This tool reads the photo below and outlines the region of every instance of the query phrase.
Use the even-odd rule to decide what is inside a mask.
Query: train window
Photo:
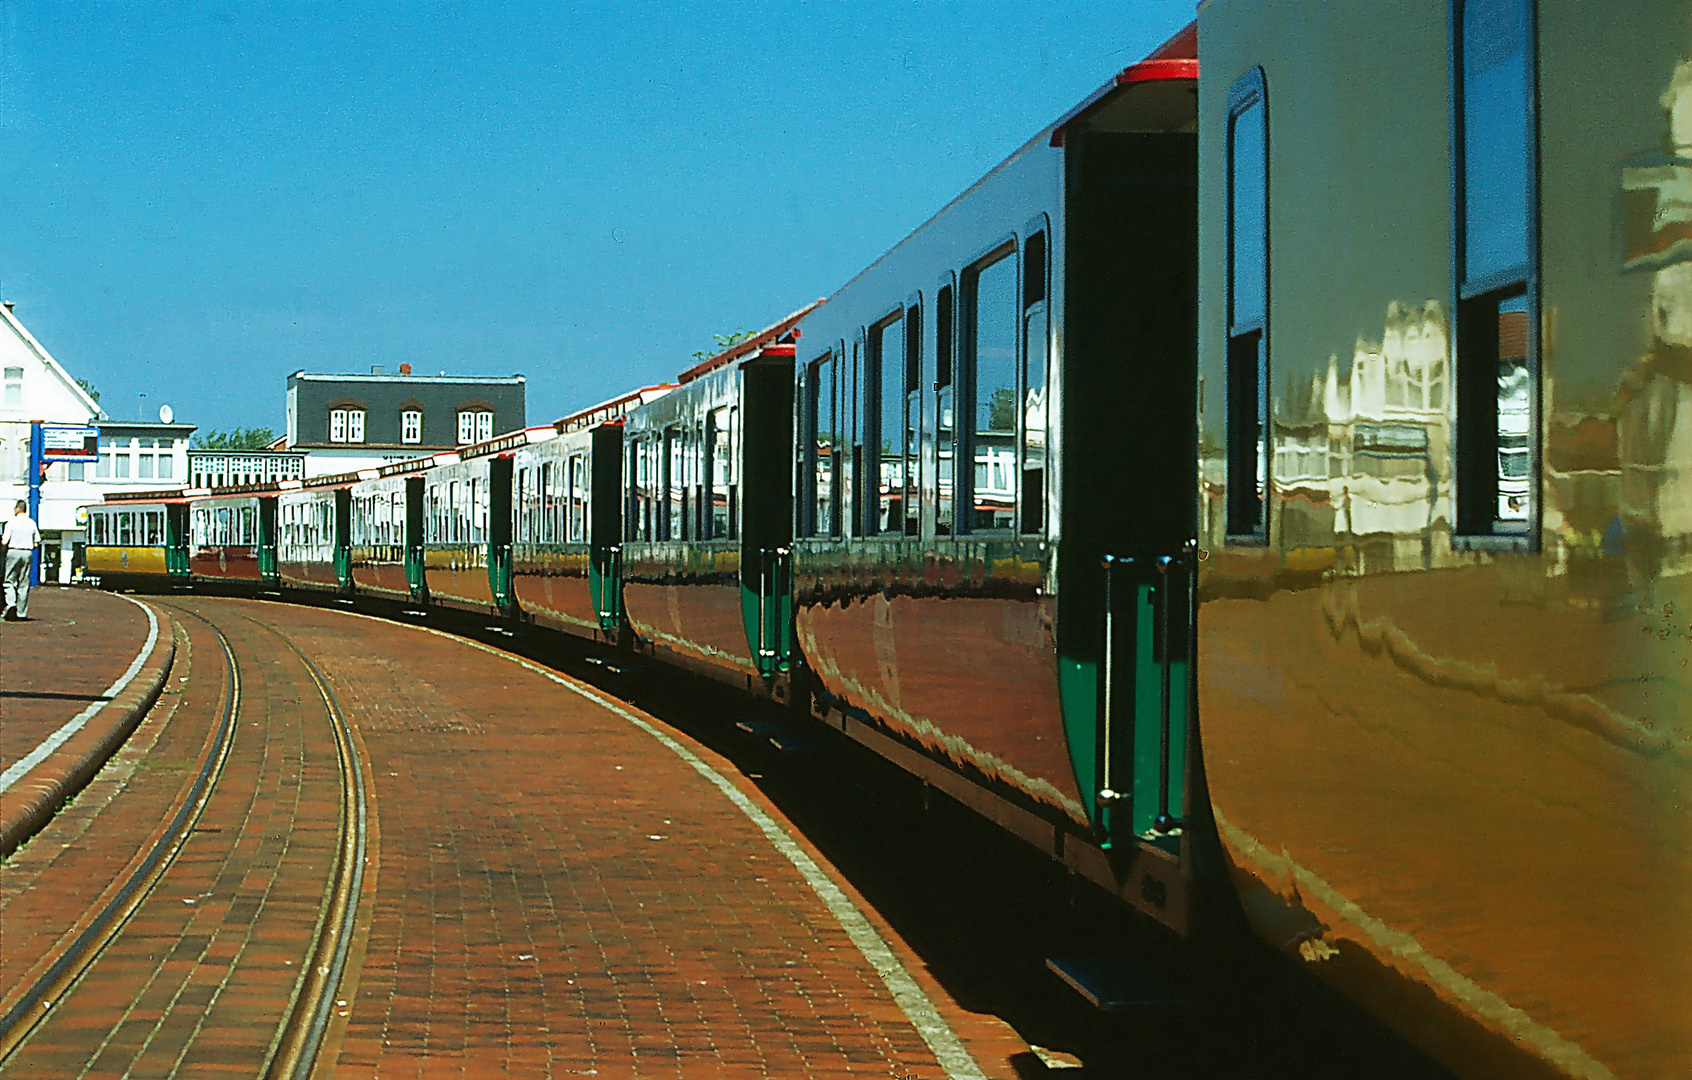
[[[707,438],[709,458],[710,508],[709,537],[713,539],[733,539],[735,534],[733,515],[736,489],[733,467],[732,439],[733,433],[733,410],[725,406],[712,410],[707,416]]]
[[[872,384],[869,395],[876,403],[872,415],[876,428],[869,441],[875,455],[871,470],[876,486],[876,503],[867,533],[903,533],[904,503],[903,419],[905,350],[904,345],[904,324],[901,312],[869,329],[868,374]]]
[[[660,540],[683,540],[686,508],[685,443],[681,427],[666,428],[663,437],[663,487],[665,492]]]
[[[1268,262],[1268,139],[1266,85],[1260,68],[1241,78],[1231,89],[1227,132],[1228,226],[1228,345],[1226,359],[1227,531],[1232,537],[1266,537],[1266,500],[1268,485],[1268,347],[1267,324]]]
[[[1049,321],[1044,285],[1039,288],[1036,299],[1028,300],[1031,290],[1024,284],[1025,310],[1023,315],[1024,361],[1022,402],[1021,489],[1021,532],[1041,535],[1046,529],[1045,496],[1045,472]],[[1027,274],[1044,276],[1044,233],[1036,233],[1029,241],[1025,266]],[[1037,261],[1035,241],[1040,241]]]
[[[968,523],[971,531],[1010,529],[1013,525],[1016,500],[1014,463],[1016,452],[1018,400],[1017,377],[1017,339],[1019,327],[1017,296],[1017,263],[1008,248],[966,277],[968,299],[966,349],[971,396],[973,401],[967,437],[974,468]]]
[[[921,534],[921,493],[924,476],[920,440],[922,430],[923,372],[923,331],[920,305],[914,303],[906,309],[905,320],[903,451],[905,476],[904,535],[915,538]]]
[[[936,294],[936,367],[935,398],[936,514],[935,531],[937,536],[949,536],[953,534],[954,504],[955,429],[953,416],[954,394],[953,380],[954,358],[954,291],[952,285],[945,285]]]
[[[837,476],[839,533],[845,536],[862,536],[864,532],[864,509],[866,501],[859,487],[863,482],[863,436],[866,425],[860,413],[860,406],[869,403],[863,391],[863,366],[864,340],[861,334],[853,343],[848,359],[844,352],[839,375],[839,393],[836,434],[840,466]]]
[[[588,495],[586,481],[585,459],[580,454],[569,458],[570,492],[570,508],[569,541],[576,543],[586,542],[587,499]]]
[[[811,487],[813,506],[811,535],[830,537],[839,535],[837,511],[837,480],[839,464],[839,445],[837,437],[837,386],[835,357],[831,352],[813,364],[810,382],[812,428],[814,436],[814,463]]]
[[[1533,47],[1531,0],[1454,0],[1453,100],[1455,105],[1454,183],[1458,295],[1456,309],[1456,532],[1468,536],[1504,536],[1531,543],[1537,501],[1539,370],[1534,330],[1536,317]]]

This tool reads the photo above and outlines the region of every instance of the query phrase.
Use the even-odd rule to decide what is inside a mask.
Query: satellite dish
[[[172,424],[174,415],[171,406],[166,404],[160,406],[158,414],[160,422],[164,424]]]

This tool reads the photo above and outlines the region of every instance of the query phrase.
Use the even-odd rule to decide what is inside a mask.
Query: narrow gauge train
[[[679,389],[634,395],[617,419],[394,467],[393,475],[313,481],[329,564],[363,521],[379,521],[412,603],[456,603],[612,640],[810,710],[1174,927],[1198,931],[1230,914],[1463,1074],[1664,1077],[1692,1070],[1692,866],[1686,774],[1692,709],[1692,421],[1692,14],[1685,0],[1640,0],[1607,12],[1602,34],[1573,0],[1453,0],[1447,5],[1208,0],[1193,27],[1078,106],[830,298],[684,375]],[[212,499],[177,491],[106,506],[89,568],[137,579],[246,564],[187,552],[190,514]],[[353,597],[379,591],[350,570],[334,586]],[[353,508],[386,492],[388,511]]]

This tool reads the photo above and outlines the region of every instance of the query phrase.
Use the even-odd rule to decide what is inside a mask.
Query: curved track
[[[83,1008],[83,1021],[96,1018],[109,1030],[96,1055],[110,1063],[109,1050],[132,1056],[132,1064],[157,1047],[152,1036],[129,1049],[119,1045],[117,1030],[155,988],[150,978],[117,993],[92,983],[101,980],[99,961],[137,920],[144,908],[178,912],[161,887],[197,832],[221,834],[224,824],[202,826],[216,797],[242,826],[228,845],[232,854],[242,840],[254,849],[278,838],[270,832],[271,809],[260,807],[257,820],[239,812],[244,800],[289,797],[274,785],[300,773],[306,758],[268,761],[267,734],[243,733],[245,677],[242,665],[277,664],[247,641],[239,652],[225,628],[191,606],[169,603],[173,616],[191,616],[214,637],[224,665],[215,732],[168,820],[149,838],[144,854],[131,861],[47,957],[30,972],[25,985],[5,991],[6,1010],[0,1017],[0,1070],[9,1075],[56,1074],[54,1063],[66,1063],[62,1045],[77,1034],[51,1031],[60,1006],[83,986],[93,987],[87,997],[103,1003]],[[276,1030],[262,1045],[260,1076],[300,1080],[311,1075],[334,1007],[361,895],[368,838],[369,805],[364,774],[347,720],[321,670],[284,633],[259,621],[239,615],[297,662],[318,697],[331,739],[339,777],[339,816],[333,868],[323,887],[308,941],[285,986],[274,987]],[[239,791],[221,792],[219,784],[241,742],[269,771],[244,764]],[[263,689],[252,704],[259,709],[304,705],[284,684]],[[174,1074],[190,1057],[188,1045],[203,1035],[203,1020],[189,1025],[184,1047],[171,1053]],[[267,865],[256,849],[236,869]],[[246,915],[256,927],[268,893]],[[185,1013],[195,1007],[177,989],[166,1011],[182,999]],[[238,947],[227,966],[230,974],[245,956]],[[125,967],[129,958],[114,956],[114,964]],[[32,1046],[38,1034],[47,1045]],[[96,1065],[89,1057],[83,1071]]]

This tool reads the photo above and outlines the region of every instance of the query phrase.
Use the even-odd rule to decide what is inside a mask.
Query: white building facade
[[[99,426],[99,461],[82,463],[58,462],[48,466],[42,483],[38,525],[42,533],[42,581],[70,582],[77,549],[85,539],[79,508],[102,501],[105,491],[179,487],[186,483],[188,442],[195,425],[111,422],[95,401],[24,327],[9,307],[0,304],[0,453],[0,505],[8,517],[15,501],[28,498],[31,422]]]

